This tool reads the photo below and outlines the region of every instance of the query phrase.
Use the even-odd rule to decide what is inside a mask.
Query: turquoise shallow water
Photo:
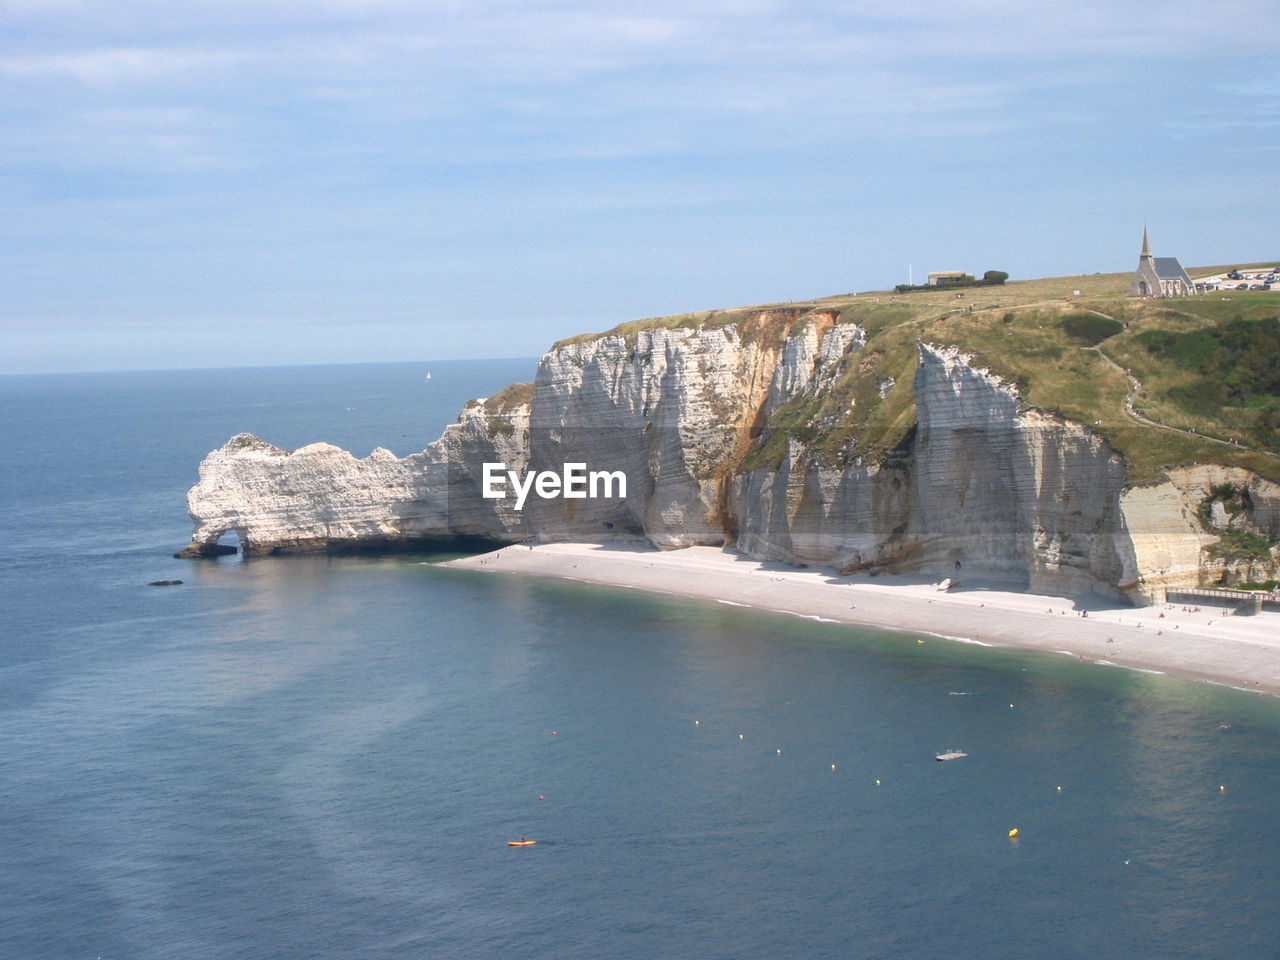
[[[532,375],[533,362],[447,365],[404,365],[0,379],[6,436],[0,494],[0,957],[93,957],[1251,957],[1271,955],[1280,942],[1277,701],[1199,683],[1035,655],[866,631],[627,591],[441,569],[433,557],[171,560],[190,532],[183,499],[201,455],[243,428],[286,447],[324,438],[364,453],[378,444],[409,453],[436,435],[465,399]],[[954,745],[970,756],[942,765],[932,755]],[[146,582],[172,576],[183,586],[152,589]],[[508,848],[519,835],[538,839],[536,847]]]

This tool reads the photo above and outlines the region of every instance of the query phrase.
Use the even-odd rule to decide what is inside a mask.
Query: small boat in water
[[[957,750],[948,750],[935,756],[937,761],[949,761],[967,757],[967,753]]]
[[[519,847],[535,845],[537,841],[521,838],[520,840],[508,841],[508,846],[515,847]]]

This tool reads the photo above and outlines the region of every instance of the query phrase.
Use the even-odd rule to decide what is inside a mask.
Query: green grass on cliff
[[[742,465],[749,467],[777,464],[790,437],[803,442],[827,461],[841,466],[857,456],[875,461],[897,448],[915,425],[913,380],[918,341],[958,348],[1018,389],[1027,404],[1088,424],[1128,459],[1134,482],[1155,481],[1169,468],[1203,461],[1248,467],[1280,483],[1280,318],[1280,292],[1226,291],[1193,298],[1145,301],[1128,298],[1129,272],[1048,278],[989,287],[905,293],[876,292],[828,297],[805,302],[682,315],[627,323],[611,332],[631,338],[647,327],[687,328],[734,323],[775,345],[794,321],[808,312],[832,312],[843,322],[856,322],[868,332],[866,348],[849,356],[833,388],[819,396],[801,396],[777,410]],[[1219,272],[1219,267],[1189,270],[1193,277]],[[1144,420],[1135,419],[1125,408],[1129,397]],[[1141,384],[1134,394],[1125,370]]]
[[[507,414],[518,408],[525,407],[532,403],[534,392],[534,382],[524,382],[510,385],[482,402],[487,413],[491,415],[500,415]]]
[[[623,323],[603,333],[585,333],[557,341],[551,349],[557,349],[610,336],[622,336],[633,348],[638,334],[643,330],[721,328],[735,325],[746,342],[762,340],[776,346],[785,335],[791,321],[816,309],[812,303],[797,303],[759,306],[681,314],[664,317],[649,318]]]

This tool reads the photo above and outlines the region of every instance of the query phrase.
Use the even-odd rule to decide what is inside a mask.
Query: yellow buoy
[[[1060,785],[1056,787],[1058,793],[1062,792],[1062,788]]]
[[[834,771],[836,770],[836,766],[835,764],[831,764],[831,770]]]
[[[877,780],[876,778],[875,783],[877,786],[881,785],[881,782],[878,778]]]
[[[782,751],[781,751],[780,747],[778,750],[777,748],[777,755],[779,755],[780,756]]]
[[[1011,838],[1016,838],[1019,834],[1019,829],[1015,827],[1009,831],[1008,836]]]

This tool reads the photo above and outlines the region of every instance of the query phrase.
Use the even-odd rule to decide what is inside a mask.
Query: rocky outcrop
[[[234,532],[246,554],[391,548],[465,536],[500,542],[640,536],[663,548],[729,543],[753,558],[853,570],[917,571],[964,580],[993,580],[1052,594],[1099,590],[1145,603],[1172,587],[1198,585],[1215,571],[1210,552],[1225,530],[1249,530],[1280,540],[1280,487],[1242,470],[1201,466],[1172,471],[1160,486],[1131,487],[1123,458],[1084,425],[1028,406],[1017,392],[958,351],[920,343],[914,384],[916,424],[899,446],[870,462],[833,455],[829,445],[787,434],[777,461],[749,469],[780,411],[817,408],[859,372],[849,364],[867,342],[863,330],[825,311],[764,311],[733,324],[651,328],[565,342],[542,357],[534,384],[466,405],[458,421],[423,452],[399,459],[381,448],[362,460],[323,442],[286,452],[243,433],[205,459],[187,501],[196,528],[186,555],[213,553],[226,533]],[[529,495],[521,504],[510,492],[521,476],[563,472],[566,464],[625,478],[625,487],[600,496]],[[486,496],[486,462],[514,472],[498,496]],[[1236,490],[1229,516],[1212,492]],[[892,379],[876,378],[881,400],[894,386]]]
[[[917,428],[907,447],[870,466],[858,462],[839,470],[825,466],[800,444],[790,444],[779,468],[753,470],[735,478],[733,501],[739,527],[737,547],[753,557],[803,565],[829,565],[845,571],[926,571],[937,576],[1000,582],[1041,593],[1066,594],[1097,591],[1144,603],[1161,599],[1167,589],[1201,585],[1224,574],[1226,564],[1213,562],[1212,549],[1221,535],[1200,517],[1214,489],[1234,484],[1244,508],[1222,524],[1280,540],[1276,515],[1280,486],[1240,469],[1209,465],[1171,470],[1169,481],[1155,486],[1129,487],[1125,461],[1101,438],[1079,423],[1025,406],[1015,390],[956,351],[920,344],[915,385]]]
[[[224,535],[234,531],[246,554],[387,548],[461,536],[508,542],[526,539],[601,539],[627,532],[665,547],[724,542],[722,510],[725,483],[750,443],[753,428],[769,402],[781,402],[795,386],[831,372],[840,359],[832,345],[822,352],[823,334],[834,326],[834,316],[764,311],[745,324],[711,327],[643,330],[633,336],[607,336],[563,344],[543,357],[530,394],[471,402],[442,438],[419,453],[401,459],[381,448],[362,460],[323,442],[286,452],[250,435],[239,435],[205,458],[187,504],[196,526],[186,556],[210,554]],[[485,498],[485,463],[499,463],[520,475],[561,471],[565,463],[582,463],[588,471],[619,472],[626,477],[625,496],[572,498],[530,496],[518,510],[513,496]],[[848,349],[861,342],[858,328],[847,324],[830,342]],[[794,341],[810,344],[809,349],[786,348]]]
[[[518,540],[529,534],[523,516],[506,502],[481,498],[481,464],[487,460],[522,468],[526,462],[527,404],[494,413],[473,402],[441,438],[420,453],[401,458],[380,447],[362,460],[328,443],[315,443],[293,450],[282,450],[252,435],[241,434],[208,455],[200,465],[200,481],[188,492],[188,509],[195,523],[192,541],[178,556],[211,556],[226,551],[219,539],[233,531],[245,555],[391,549],[465,537],[501,541]]]
[[[1136,582],[1140,596],[1159,599],[1166,590],[1220,583],[1275,579],[1280,572],[1280,561],[1265,543],[1280,540],[1280,486],[1243,469],[1211,464],[1169,470],[1167,483],[1125,491],[1122,502],[1129,531],[1125,578]],[[1229,511],[1221,495],[1228,490]],[[1243,544],[1233,535],[1246,534]]]
[[[949,576],[961,573],[1055,592],[1088,590],[1100,582],[1117,582],[1121,566],[1110,531],[1119,529],[1118,499],[1126,481],[1123,461],[1099,438],[1074,422],[1023,407],[1015,390],[970,363],[961,354],[920,344],[915,387],[918,426],[908,449],[873,466],[855,464],[838,471],[824,467],[801,448],[791,448],[778,471],[758,470],[740,478],[736,486],[741,544],[747,552],[793,563],[828,563],[846,569],[924,569]]]

